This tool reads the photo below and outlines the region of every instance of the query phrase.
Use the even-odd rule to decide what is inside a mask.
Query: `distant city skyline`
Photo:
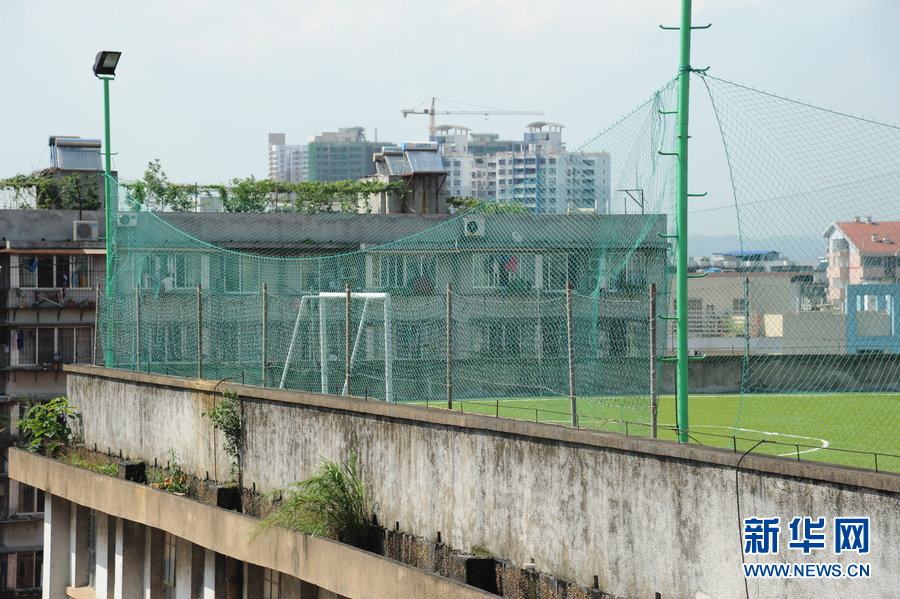
[[[172,181],[224,182],[234,177],[266,177],[268,166],[259,141],[270,132],[282,132],[300,144],[317,133],[355,125],[365,127],[368,140],[418,141],[427,138],[427,116],[401,117],[400,109],[422,107],[432,96],[455,99],[455,107],[543,111],[542,119],[564,123],[568,148],[573,150],[644,100],[677,72],[678,36],[657,26],[678,24],[679,3],[659,0],[640,3],[579,1],[551,6],[535,1],[482,3],[466,0],[447,5],[425,5],[399,0],[389,7],[363,2],[264,3],[260,5],[202,0],[186,5],[165,0],[151,5],[117,5],[115,11],[86,11],[83,6],[55,0],[40,3],[6,2],[0,5],[0,72],[9,85],[2,101],[0,178],[37,170],[50,165],[49,135],[103,136],[102,87],[89,71],[95,53],[103,48],[123,51],[117,78],[111,85],[113,165],[125,179],[140,178],[148,162],[158,157]],[[789,97],[888,122],[900,122],[895,57],[900,55],[900,4],[886,0],[837,3],[741,0],[725,3],[694,1],[694,24],[714,23],[712,28],[694,33],[692,62],[699,67],[712,66],[711,73]],[[535,116],[439,116],[437,124],[456,124],[516,139]],[[695,110],[705,98],[698,88],[692,97]]]

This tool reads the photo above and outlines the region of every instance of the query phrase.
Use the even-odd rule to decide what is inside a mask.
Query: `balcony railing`
[[[73,309],[83,309],[96,308],[95,304],[97,292],[96,288],[20,288],[0,291],[0,296],[6,308],[62,309],[66,308]]]

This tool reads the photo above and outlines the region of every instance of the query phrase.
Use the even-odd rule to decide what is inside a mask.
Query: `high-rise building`
[[[469,128],[451,125],[437,127],[434,141],[440,142],[448,172],[446,193],[451,197],[474,197],[483,201],[506,201],[518,203],[537,213],[564,213],[578,211],[607,212],[610,195],[610,156],[606,153],[568,153],[561,136],[563,125],[549,122],[530,123],[522,140],[500,140],[496,134],[469,134]]]
[[[337,132],[326,132],[311,138],[308,145],[309,157],[309,181],[326,181],[354,180],[376,173],[372,157],[384,146],[393,146],[391,142],[371,142],[366,140],[363,127],[340,128]]]
[[[296,182],[309,180],[309,172],[308,149],[306,145],[286,145],[286,136],[282,133],[270,133],[268,137],[268,176],[270,180],[284,182]]]

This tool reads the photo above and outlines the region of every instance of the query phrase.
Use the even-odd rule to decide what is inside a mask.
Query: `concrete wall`
[[[354,399],[218,384],[218,392],[230,387],[242,394],[246,427],[244,483],[264,492],[308,476],[323,458],[343,460],[356,451],[372,491],[379,521],[428,537],[440,531],[445,544],[461,549],[479,548],[521,565],[533,557],[538,569],[589,586],[597,575],[602,590],[629,597],[733,597],[744,595],[736,495],[736,466],[741,456],[728,451],[531,423]],[[796,516],[869,516],[872,520],[873,551],[862,559],[824,552],[807,557],[781,552],[781,561],[871,562],[872,579],[839,581],[753,580],[750,597],[889,596],[900,561],[896,539],[900,533],[897,496],[900,476],[748,454],[738,475],[742,517],[780,517],[785,523]],[[200,415],[212,405],[215,383],[88,367],[70,368],[69,396],[83,412],[86,444],[145,459],[164,461],[170,447],[177,450],[186,468],[203,477],[206,471],[223,479],[228,466],[210,423]]]

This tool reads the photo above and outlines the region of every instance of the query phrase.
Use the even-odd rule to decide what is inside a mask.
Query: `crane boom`
[[[470,115],[482,115],[486,116],[495,115],[543,115],[542,111],[523,111],[501,110],[435,110],[436,98],[432,97],[431,102],[431,107],[419,110],[413,109],[402,109],[401,112],[404,118],[411,114],[418,114],[429,115],[429,127],[428,125],[429,138],[434,137],[435,127],[435,114]]]

